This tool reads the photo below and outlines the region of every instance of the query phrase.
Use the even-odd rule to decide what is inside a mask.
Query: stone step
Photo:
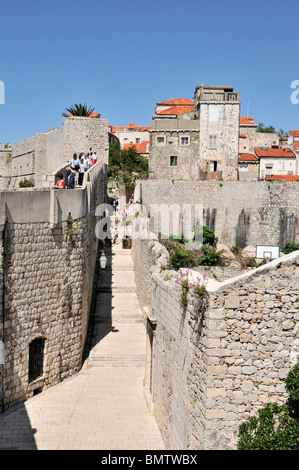
[[[93,367],[145,367],[146,359],[145,355],[120,355],[118,356],[104,356],[100,357],[98,356],[94,357],[90,357],[88,361],[88,366]]]
[[[111,321],[112,323],[116,322],[127,323],[142,323],[143,321],[141,317],[139,316],[134,315],[128,316],[130,315],[124,315],[122,316],[118,314],[116,315],[112,315],[112,317],[106,316],[97,316],[95,317],[97,322],[100,323],[106,323]]]

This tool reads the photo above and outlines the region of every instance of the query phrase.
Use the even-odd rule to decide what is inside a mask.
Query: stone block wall
[[[98,161],[102,164],[108,164],[108,121],[104,119],[81,117],[74,117],[70,118],[66,118],[61,129],[55,128],[50,131],[43,133],[39,133],[22,141],[16,143],[11,146],[11,161],[7,156],[7,152],[0,151],[1,166],[4,170],[0,177],[0,188],[5,189],[19,189],[19,182],[25,179],[32,181],[36,187],[40,188],[45,187],[49,187],[53,180],[53,176],[49,176],[67,165],[74,153],[96,151],[98,156]]]
[[[35,155],[36,135],[25,140],[21,141],[17,143],[12,146],[11,178],[9,186],[10,189],[19,188],[19,182],[25,179],[35,182],[35,171],[36,167],[35,162]]]
[[[270,402],[284,403],[287,398],[283,380],[299,358],[299,253],[295,252],[257,269],[221,283],[208,281],[207,292],[202,298],[189,292],[187,309],[181,305],[181,287],[173,282],[173,272],[161,270],[166,258],[164,253],[157,257],[150,281],[145,277],[137,290],[138,298],[146,295],[139,291],[153,289],[152,302],[148,305],[149,319],[157,325],[152,332],[153,337],[148,352],[145,389],[150,390],[154,413],[168,449],[229,450],[236,449],[239,426],[243,421],[256,414],[258,409]],[[133,240],[133,251],[145,250],[145,242]],[[140,272],[142,260],[138,257],[134,257],[136,274]],[[149,240],[147,250],[152,251],[151,244]],[[154,252],[159,253],[157,245]]]
[[[12,153],[11,149],[7,149],[2,146],[1,145],[0,152],[1,169],[0,184],[0,190],[6,189],[8,186],[10,182],[11,179]]]
[[[65,162],[69,161],[72,157],[74,153],[86,153],[92,151],[97,152],[98,160],[104,164],[108,164],[108,151],[109,147],[108,140],[108,120],[104,119],[83,117],[68,117],[63,121],[64,137],[64,156]]]
[[[107,174],[105,167],[98,163],[89,172],[82,189],[63,191],[30,189],[15,191],[8,191],[1,194],[1,227],[3,256],[0,276],[4,277],[1,286],[4,290],[4,296],[0,298],[2,330],[0,340],[4,342],[5,350],[5,361],[0,389],[2,402],[5,408],[18,403],[76,373],[82,367],[82,356],[87,333],[94,272],[97,254],[98,240],[95,235],[95,227],[97,220],[95,213],[97,205],[104,202]],[[29,344],[38,337],[44,339],[43,373],[34,380],[29,380]],[[68,221],[69,215],[74,219],[74,223]]]
[[[240,106],[238,101],[234,103],[216,104],[201,103],[200,108],[200,113],[199,117],[200,125],[200,148],[201,168],[205,170],[205,166],[204,162],[217,161],[217,170],[221,172],[223,180],[237,180],[237,170],[239,146],[239,128]],[[215,148],[211,148],[209,140],[211,135],[215,136],[216,143]]]
[[[218,181],[176,181],[160,180],[139,182],[136,186],[135,199],[141,202],[148,210],[153,203],[170,205],[174,203],[183,207],[184,204],[190,205],[203,204],[203,223],[215,231],[220,243],[226,244],[230,247],[235,245],[242,248],[248,245],[276,245],[282,247],[287,242],[299,242],[298,225],[299,203],[299,183],[252,181],[248,182]]]
[[[158,130],[152,130],[150,133],[150,151],[149,168],[150,176],[165,179],[175,179],[197,180],[199,177],[200,164],[199,151],[199,141],[200,143],[199,129],[191,129],[187,130],[181,129],[169,129],[164,131]],[[165,144],[156,143],[158,137],[164,137]],[[183,137],[189,140],[187,145],[181,145],[181,138]],[[171,156],[177,159],[176,165],[171,166]]]

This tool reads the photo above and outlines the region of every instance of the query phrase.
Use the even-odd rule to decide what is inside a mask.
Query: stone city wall
[[[199,182],[161,180],[157,181],[139,181],[136,185],[134,200],[142,203],[149,210],[151,204],[177,204],[181,206],[190,204],[193,206],[198,204],[203,206],[203,224],[213,229],[220,242],[229,246],[237,246],[241,248],[250,245],[276,245],[282,247],[287,242],[299,242],[298,225],[299,203],[299,187],[298,183],[258,181],[254,182],[204,181]]]
[[[90,152],[90,149],[97,152],[98,160],[104,164],[108,164],[108,121],[104,119],[81,117],[71,117],[65,119],[61,129],[56,128],[44,133],[39,133],[26,139],[16,143],[11,146],[11,159],[8,158],[6,151],[0,151],[1,165],[4,170],[0,177],[0,189],[18,189],[20,181],[26,179],[32,181],[37,188],[53,186],[56,174],[61,168],[65,167],[72,157],[73,153]]]
[[[3,251],[1,272],[4,295],[1,299],[1,339],[5,348],[5,361],[2,372],[2,381],[0,385],[2,405],[6,408],[26,399],[76,373],[82,367],[82,354],[86,339],[98,243],[95,233],[96,218],[94,209],[105,200],[107,171],[99,162],[87,172],[83,188],[74,190],[27,189],[2,192],[0,202],[0,220],[2,239],[1,247]],[[43,371],[37,378],[32,380],[29,376],[30,367],[29,346],[36,338],[44,339]]]
[[[137,295],[144,303],[147,298],[146,292],[153,290],[152,301],[148,300],[148,344],[145,392],[151,395],[150,406],[154,413],[168,449],[184,449],[217,450],[236,449],[239,426],[243,421],[256,414],[258,409],[270,402],[284,403],[287,398],[283,380],[299,358],[299,252],[288,255],[255,270],[221,283],[209,280],[206,295],[200,297],[189,292],[187,309],[181,305],[181,289],[172,278],[174,272],[161,270],[161,266],[165,266],[167,258],[163,249],[159,249],[158,243],[148,241],[146,259],[156,258],[156,265],[151,267],[151,279],[144,277],[137,287]],[[136,280],[142,275],[144,268],[141,256],[134,256]],[[133,253],[145,253],[146,242],[137,239],[133,241]]]
[[[108,135],[108,120],[96,118],[78,117],[67,117],[63,123],[65,144],[64,142],[64,156],[65,162],[69,161],[72,157],[74,153],[86,153],[92,151],[97,152],[98,160],[105,164],[108,164],[108,152],[109,148]]]
[[[6,189],[7,188],[9,183],[10,183],[12,171],[11,169],[12,163],[12,152],[10,148],[4,148],[4,146],[1,146],[0,149],[1,172],[0,179],[0,190]]]

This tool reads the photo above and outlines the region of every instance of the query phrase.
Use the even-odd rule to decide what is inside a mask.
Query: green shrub
[[[218,237],[216,237],[212,229],[211,229],[206,226],[198,227],[200,226],[195,226],[194,231],[194,238],[199,241],[202,237],[202,241],[203,245],[208,245],[216,247],[218,241]]]
[[[251,417],[248,421],[241,424],[239,428],[239,438],[237,448],[239,450],[291,450],[299,448],[299,420],[289,417],[289,407],[285,405],[272,404],[267,405],[258,411],[258,417]]]
[[[285,380],[285,386],[291,400],[299,400],[299,361],[294,367],[288,374]]]
[[[169,262],[171,266],[175,269],[178,269],[182,267],[192,267],[196,265],[195,257],[193,252],[191,251],[186,251],[175,245],[172,245],[170,251],[170,255]]]
[[[217,252],[215,247],[207,245],[203,245],[201,249],[202,253],[202,257],[198,260],[200,265],[211,266],[216,266],[223,265],[224,263],[224,259],[222,255],[223,254],[223,250],[218,251]]]
[[[239,433],[237,447],[238,450],[299,450],[299,419],[294,417],[290,416],[290,408],[289,404],[278,405],[273,403],[267,405],[258,411],[258,417],[251,417],[248,421],[241,424],[239,428]],[[297,365],[289,372],[285,380],[285,386],[291,400],[299,400],[299,360]]]
[[[19,187],[21,188],[34,187],[34,183],[32,181],[25,179],[24,180],[19,182]]]
[[[288,254],[294,251],[295,251],[299,250],[299,244],[298,244],[287,242],[281,250],[284,254]]]

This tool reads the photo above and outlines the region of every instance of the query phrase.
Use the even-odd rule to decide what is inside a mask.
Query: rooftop
[[[122,148],[123,150],[128,149],[132,147],[134,147],[138,153],[144,153],[148,152],[148,147],[149,141],[145,141],[141,143],[125,143]]]
[[[184,114],[189,112],[193,112],[193,106],[174,106],[169,108],[168,108],[161,111],[156,111],[156,114],[161,115],[177,115]]]
[[[295,158],[295,156],[291,149],[287,148],[272,148],[260,147],[258,148],[254,148],[255,153],[257,157],[271,157],[290,158]]]
[[[246,161],[252,161],[257,162],[258,160],[258,159],[255,155],[247,153],[240,153],[239,156],[238,161],[242,162]]]
[[[168,105],[173,106],[178,105],[180,106],[185,105],[194,107],[194,101],[189,99],[183,98],[173,99],[175,98],[170,98],[170,99],[166,101],[158,102],[157,105]]]
[[[112,133],[121,132],[125,132],[129,129],[130,129],[137,132],[145,132],[151,130],[151,126],[136,126],[135,123],[130,123],[127,125],[122,125],[114,126],[110,125],[109,127],[110,127]]]
[[[295,137],[299,137],[299,130],[291,130],[289,131],[292,136]]]
[[[253,121],[253,117],[240,117],[240,125],[244,125],[249,126],[249,125],[253,126],[257,126],[258,124]]]

